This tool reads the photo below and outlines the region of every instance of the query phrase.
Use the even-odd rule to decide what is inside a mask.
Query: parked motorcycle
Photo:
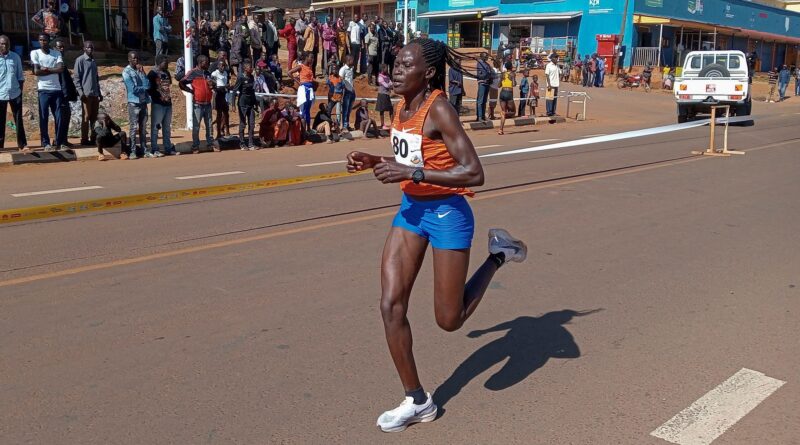
[[[640,74],[634,75],[623,73],[621,77],[617,81],[617,85],[619,89],[630,88],[630,89],[637,88],[643,84],[645,91],[649,93],[651,89],[649,81],[645,81],[644,77]]]

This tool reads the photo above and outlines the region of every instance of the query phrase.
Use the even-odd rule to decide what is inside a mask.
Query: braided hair
[[[415,38],[409,42],[409,45],[414,44],[420,46],[426,66],[435,68],[435,74],[429,83],[430,89],[441,89],[445,95],[447,90],[445,86],[446,74],[446,67],[448,66],[460,72],[467,77],[477,78],[477,73],[473,73],[466,70],[462,65],[462,60],[472,60],[477,62],[478,58],[474,56],[460,53],[447,46],[444,42],[435,40],[428,38]]]

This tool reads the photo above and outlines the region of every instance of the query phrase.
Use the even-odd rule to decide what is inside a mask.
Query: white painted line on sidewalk
[[[298,167],[312,167],[316,166],[329,165],[346,163],[348,161],[344,160],[338,160],[336,161],[332,161],[315,163],[305,164],[300,164],[296,166]]]
[[[228,172],[224,172],[204,174],[198,175],[186,176],[174,177],[178,180],[183,180],[203,178],[223,176],[242,174],[246,173],[242,171],[230,171]]]
[[[534,140],[528,141],[530,143],[539,143],[548,142],[559,141],[562,139],[542,139],[538,140]]]
[[[492,144],[494,145],[489,145],[477,146],[474,148],[478,149],[491,148],[500,147],[504,145],[496,144]]]
[[[678,445],[708,445],[751,411],[786,382],[769,377],[759,372],[743,368],[721,384],[704,395],[690,406],[649,434]]]
[[[40,195],[62,193],[89,190],[98,189],[102,189],[102,186],[86,186],[84,187],[80,187],[60,189],[21,193],[11,194],[12,197],[23,197]]]

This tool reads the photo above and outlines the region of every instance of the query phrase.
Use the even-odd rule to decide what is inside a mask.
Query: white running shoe
[[[427,393],[427,399],[424,404],[419,405],[413,404],[413,397],[406,397],[404,401],[396,408],[392,410],[384,412],[377,420],[377,426],[384,432],[399,432],[403,431],[410,425],[416,423],[433,421],[437,415],[437,407],[433,402],[431,395]]]
[[[489,240],[488,249],[491,254],[496,254],[502,252],[505,256],[505,262],[513,261],[516,262],[522,262],[526,259],[527,253],[527,247],[525,243],[513,237],[505,229],[490,229],[488,233]]]

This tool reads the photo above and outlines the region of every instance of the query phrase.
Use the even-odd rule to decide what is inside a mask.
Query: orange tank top
[[[445,170],[455,167],[457,163],[450,153],[442,140],[432,140],[424,135],[423,127],[430,108],[434,101],[443,92],[440,90],[434,90],[414,115],[404,122],[400,122],[400,112],[405,104],[404,98],[397,104],[392,125],[391,142],[396,161],[406,165],[432,170]],[[475,193],[464,187],[446,187],[423,182],[415,185],[411,179],[401,182],[401,190],[405,193],[412,196],[430,196],[459,194],[472,197]]]

